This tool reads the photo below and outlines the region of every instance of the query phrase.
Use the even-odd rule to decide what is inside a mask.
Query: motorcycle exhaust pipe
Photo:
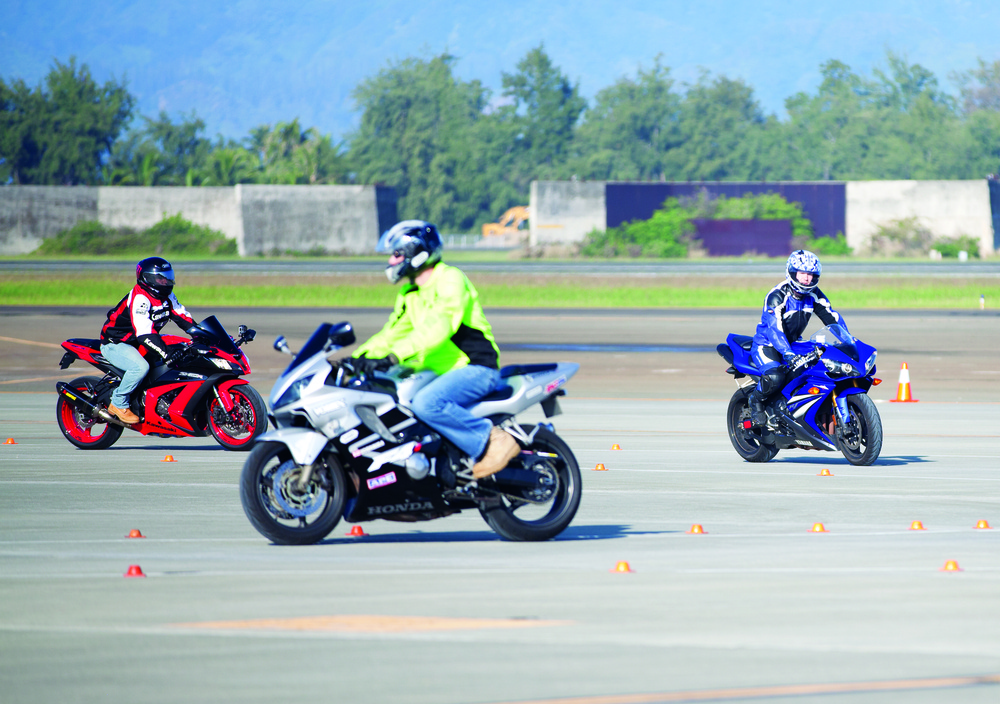
[[[99,406],[95,400],[77,390],[70,388],[66,382],[57,382],[56,387],[57,392],[71,401],[76,407],[81,408],[93,417],[98,418],[106,422],[111,423],[125,427],[129,427],[105,409]]]

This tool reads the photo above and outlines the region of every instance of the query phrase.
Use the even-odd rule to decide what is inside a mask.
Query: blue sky
[[[71,0],[0,0],[0,77],[25,79],[33,85],[43,78],[54,58],[64,61],[74,54],[101,80],[125,75],[144,115],[164,109],[174,116],[194,110],[207,122],[209,134],[241,138],[255,125],[295,119],[341,140],[359,119],[350,90],[391,62],[410,56],[430,57],[446,50],[459,58],[455,71],[462,79],[478,79],[499,94],[502,71],[512,72],[518,60],[540,43],[587,98],[639,66],[650,67],[658,54],[678,83],[694,82],[701,70],[747,81],[766,112],[782,116],[784,100],[796,92],[816,90],[823,61],[837,58],[864,75],[883,63],[888,49],[933,71],[944,89],[952,91],[949,74],[974,68],[978,57],[990,62],[1000,59],[1000,3],[965,0],[853,0],[801,2],[786,0],[687,0],[607,0],[471,2],[452,0],[350,0],[301,0],[293,4],[262,0],[105,0],[97,4]]]

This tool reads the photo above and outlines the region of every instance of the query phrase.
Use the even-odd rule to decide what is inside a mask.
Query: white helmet
[[[821,264],[817,256],[811,252],[799,249],[793,252],[788,258],[786,268],[788,279],[795,290],[802,294],[811,293],[818,285],[822,270]],[[808,273],[814,275],[811,284],[807,285],[803,284],[797,280],[796,276],[798,272]]]

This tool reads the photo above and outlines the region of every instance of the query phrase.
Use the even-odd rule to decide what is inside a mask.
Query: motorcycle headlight
[[[877,354],[877,350],[870,355],[865,364],[865,374],[869,374],[875,365]]]
[[[279,408],[298,401],[301,397],[303,391],[313,379],[314,375],[311,375],[297,380],[281,395],[274,407]]]
[[[831,377],[844,376],[851,376],[856,373],[856,369],[850,364],[823,358],[823,363],[828,372]]]

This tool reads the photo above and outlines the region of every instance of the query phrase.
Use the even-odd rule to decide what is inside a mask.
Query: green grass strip
[[[483,305],[487,307],[676,308],[759,308],[769,286],[751,287],[678,286],[662,285],[628,286],[588,285],[584,278],[573,282],[536,285],[511,285],[484,283],[477,285]],[[279,285],[238,283],[209,285],[195,284],[178,286],[177,293],[182,302],[191,307],[392,307],[397,288],[375,280],[372,284],[346,285],[303,284]],[[901,284],[827,289],[836,308],[845,309],[978,309],[981,293],[990,308],[1000,305],[1000,283],[958,285],[930,283]],[[0,305],[79,305],[112,307],[128,290],[128,282],[103,278],[24,279],[16,277],[0,281]]]

